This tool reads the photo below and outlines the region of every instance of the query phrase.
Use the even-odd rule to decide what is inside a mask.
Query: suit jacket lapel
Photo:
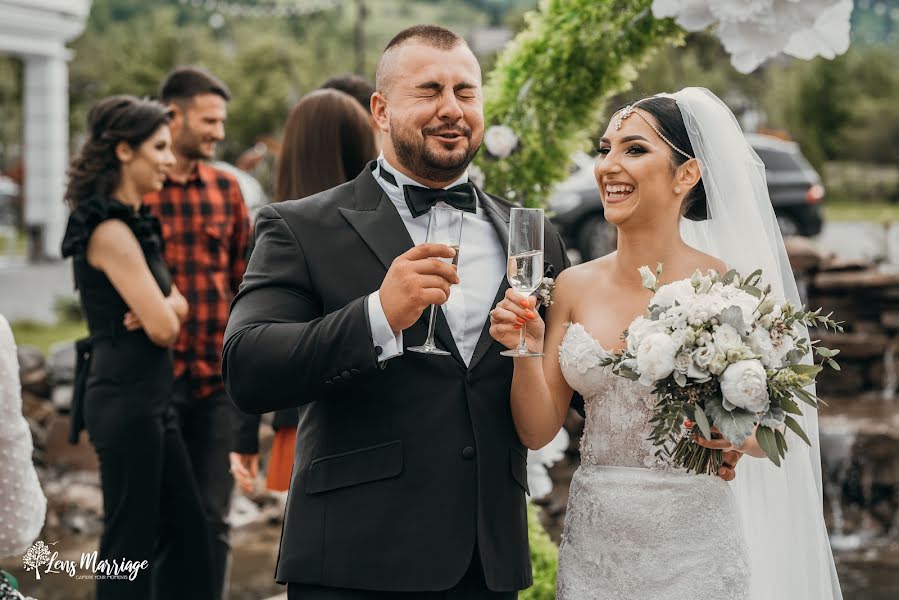
[[[354,193],[354,208],[337,208],[342,215],[354,229],[383,265],[385,274],[395,258],[413,247],[413,242],[393,203],[374,178],[372,171],[376,163],[369,164],[355,180]],[[453,355],[459,363],[464,364],[442,310],[438,310],[435,326],[436,335],[443,347]],[[426,332],[430,309],[426,309],[418,322],[423,324]],[[416,340],[414,344],[420,343]]]
[[[481,205],[494,227],[500,239],[504,249],[508,247],[510,213],[508,208],[496,201],[480,190],[478,190]],[[494,342],[489,333],[490,323],[488,315],[485,315],[482,329],[468,368],[472,369],[487,354]],[[504,297],[506,290],[510,287],[506,277],[502,277],[491,308]],[[496,353],[501,350],[495,349]]]

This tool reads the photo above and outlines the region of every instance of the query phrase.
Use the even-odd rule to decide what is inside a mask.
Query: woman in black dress
[[[66,199],[72,209],[62,247],[63,256],[73,258],[74,278],[91,337],[78,343],[79,361],[72,419],[74,440],[84,426],[98,454],[104,503],[104,526],[97,562],[97,599],[212,598],[208,537],[199,495],[181,439],[168,405],[174,376],[170,348],[188,311],[188,304],[172,283],[164,258],[159,221],[140,205],[144,194],[161,188],[167,170],[174,162],[166,108],[159,103],[130,96],[115,96],[99,101],[88,113],[88,138],[71,165]],[[179,540],[191,540],[174,546],[163,543],[169,531],[179,531]],[[132,569],[115,571],[129,560]]]

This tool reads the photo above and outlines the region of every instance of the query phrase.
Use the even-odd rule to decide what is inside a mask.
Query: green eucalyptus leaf
[[[742,445],[747,438],[751,436],[757,418],[755,414],[739,408],[729,411],[723,407],[721,399],[716,397],[705,398],[704,411],[711,424],[719,429],[726,439],[736,446]]]
[[[776,440],[779,453],[781,457],[785,457],[788,446],[785,438],[782,432],[778,429],[774,429],[775,440]]]
[[[810,446],[810,441],[806,434],[802,429],[799,423],[791,416],[787,415],[785,419],[785,425],[791,430],[806,443],[806,444]]]
[[[702,407],[695,404],[694,419],[702,434],[705,439],[711,439],[710,425],[706,415]]]
[[[780,456],[775,437],[772,429],[760,426],[756,430],[756,438],[760,446],[767,456],[775,465],[780,466]]]
[[[786,414],[783,409],[771,403],[768,410],[761,418],[759,422],[760,426],[768,427],[774,429],[783,425]]]
[[[739,332],[744,332],[746,328],[742,310],[737,306],[730,306],[722,311],[719,317],[719,322],[722,324],[726,324],[730,325]]]

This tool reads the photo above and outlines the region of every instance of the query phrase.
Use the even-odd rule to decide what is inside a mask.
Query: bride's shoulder
[[[576,287],[580,288],[586,285],[593,285],[605,277],[609,270],[611,254],[603,257],[574,265],[562,271],[556,280],[557,289],[560,288]]]
[[[726,273],[728,270],[726,263],[714,256],[693,248],[690,249],[691,254],[689,261],[694,269],[698,269],[704,273],[710,270],[714,270],[722,274]]]

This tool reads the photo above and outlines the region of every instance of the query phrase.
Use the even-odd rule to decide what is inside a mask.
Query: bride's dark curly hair
[[[695,154],[682,115],[676,102],[673,98],[662,96],[654,96],[638,101],[635,106],[651,114],[655,119],[661,132],[679,149],[695,157]],[[708,212],[706,194],[701,178],[684,198],[682,210],[683,216],[694,221],[702,221],[708,219]],[[670,153],[675,168],[685,163],[688,159],[671,148]]]
[[[87,115],[87,138],[78,152],[72,159],[67,173],[68,181],[64,199],[73,210],[80,201],[93,197],[108,199],[119,185],[121,176],[121,164],[114,149],[121,140],[136,149],[171,119],[170,111],[161,103],[128,95],[117,95],[102,99],[92,106]]]

